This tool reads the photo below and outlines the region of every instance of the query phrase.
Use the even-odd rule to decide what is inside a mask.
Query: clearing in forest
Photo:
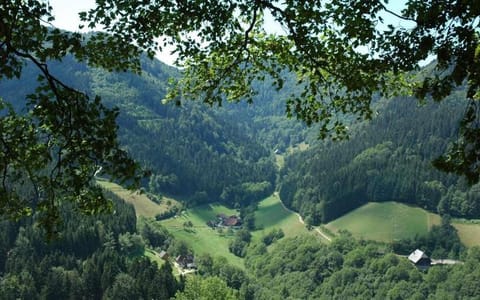
[[[441,219],[439,215],[429,212],[418,207],[411,206],[396,202],[387,202],[379,203],[371,202],[327,224],[325,227],[334,232],[341,230],[347,230],[352,233],[355,237],[387,242],[405,238],[412,238],[416,235],[424,235],[435,225],[440,225]],[[480,245],[480,220],[461,220],[453,219],[452,224],[456,229],[462,243],[468,247]]]
[[[428,212],[420,208],[410,206],[396,202],[390,202],[376,203],[372,202],[362,206],[331,222],[325,227],[334,232],[341,230],[347,230],[352,233],[355,237],[386,242],[407,238],[412,238],[416,235],[423,235],[427,234],[430,227],[437,222]]]
[[[452,225],[456,228],[461,241],[465,246],[469,247],[476,246],[480,246],[480,220],[469,221],[467,220],[454,220]]]
[[[233,215],[239,215],[236,210],[226,208],[225,206],[214,204],[206,204],[185,210],[178,216],[161,221],[160,222],[176,239],[184,241],[191,247],[196,255],[205,254],[209,254],[212,256],[222,256],[226,258],[230,264],[239,267],[243,269],[243,259],[236,256],[229,252],[228,247],[229,243],[234,237],[234,230],[225,228],[219,229],[213,229],[205,224],[209,221],[215,219],[217,215],[224,214],[228,216]]]
[[[226,207],[218,204],[207,204],[188,209],[183,212],[178,216],[160,222],[177,239],[185,241],[194,251],[196,255],[207,253],[213,256],[221,256],[226,257],[230,264],[243,268],[243,259],[233,255],[228,249],[229,242],[234,239],[235,230],[226,228],[218,229],[213,229],[207,226],[207,222],[216,218],[218,214],[223,214],[227,216],[235,215],[239,215],[238,211]],[[259,202],[258,209],[255,213],[255,224],[260,229],[252,232],[253,238],[259,238],[274,229],[282,228],[286,237],[309,233],[296,214],[284,208],[277,194],[275,194]],[[187,223],[191,221],[191,225]]]
[[[180,206],[180,203],[173,199],[165,197],[162,197],[160,203],[156,203],[149,199],[146,194],[141,193],[137,191],[130,191],[115,183],[110,182],[105,180],[97,179],[97,183],[103,188],[110,191],[115,194],[126,202],[133,204],[137,216],[154,217],[158,214],[163,213],[168,210],[173,206]]]
[[[283,206],[277,193],[274,193],[273,195],[265,199],[259,203],[257,211],[255,213],[255,221],[256,227],[260,229],[255,231],[251,234],[255,237],[259,237],[266,234],[274,229],[282,229],[286,237],[295,236],[308,233],[308,231],[303,223],[299,221],[298,215],[288,210]]]

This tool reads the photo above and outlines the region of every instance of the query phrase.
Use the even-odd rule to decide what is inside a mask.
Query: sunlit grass
[[[357,237],[372,240],[383,241],[388,242],[400,239],[412,238],[416,235],[423,235],[427,234],[431,223],[429,213],[422,209],[395,202],[385,202],[381,203],[369,203],[327,224],[325,227],[334,232],[341,230],[347,230]]]
[[[132,191],[128,190],[117,184],[104,180],[97,180],[97,183],[105,189],[111,191],[122,199],[126,202],[133,204],[137,216],[154,217],[158,214],[165,212],[173,206],[180,206],[179,202],[173,199],[165,197],[162,197],[161,202],[158,204],[150,200],[146,195],[141,193],[137,191]]]
[[[244,269],[243,259],[236,256],[229,252],[228,247],[229,243],[233,238],[233,232],[226,229],[218,230],[213,229],[207,226],[206,222],[215,218],[217,214],[223,213],[227,215],[239,214],[235,210],[229,209],[221,205],[209,204],[191,208],[185,211],[179,216],[161,221],[161,223],[176,239],[184,241],[192,248],[196,255],[207,253],[213,256],[222,256],[226,258],[230,264]],[[189,221],[193,224],[192,228],[184,227],[184,223]]]
[[[300,222],[298,216],[294,213],[285,209],[276,193],[260,202],[258,206],[258,209],[255,213],[255,221],[256,227],[260,229],[253,232],[253,236],[258,237],[264,235],[274,229],[281,228],[287,237],[309,233],[305,226],[305,225]]]

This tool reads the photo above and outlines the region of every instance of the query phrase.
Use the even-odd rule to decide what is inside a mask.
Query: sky
[[[82,11],[87,11],[95,6],[95,0],[48,0],[53,9],[53,14],[55,18],[53,25],[59,28],[71,31],[78,31],[78,25],[80,24],[80,20],[77,14]],[[278,24],[274,22],[271,17],[265,16],[266,22],[265,28],[268,33],[281,33],[282,30]],[[175,57],[169,53],[170,49],[166,48],[164,52],[157,53],[156,57],[163,62],[172,65],[175,59]],[[387,6],[392,11],[399,13],[404,6],[406,0],[396,0],[390,1]],[[384,17],[387,23],[390,23],[395,26],[409,26],[406,24],[400,20],[386,13]]]

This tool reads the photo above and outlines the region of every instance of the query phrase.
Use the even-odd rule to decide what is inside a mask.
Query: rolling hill
[[[463,178],[439,171],[433,167],[432,161],[444,152],[447,147],[458,135],[459,118],[465,110],[465,91],[459,90],[440,103],[428,101],[420,106],[416,99],[405,97],[378,100],[375,107],[377,112],[370,122],[359,124],[351,129],[351,139],[340,142],[326,142],[311,146],[307,150],[294,153],[285,159],[280,181],[280,196],[286,205],[312,220],[313,224],[327,223],[368,202],[395,201],[419,206],[435,213],[448,214],[454,217],[480,218],[480,198],[477,186],[469,187]]]
[[[139,76],[131,73],[113,73],[79,64],[72,57],[67,57],[61,62],[51,62],[48,67],[52,73],[73,87],[86,92],[90,95],[99,95],[107,106],[120,108],[120,114],[117,120],[119,127],[119,138],[123,147],[145,168],[152,172],[152,176],[143,182],[144,187],[155,193],[175,195],[194,203],[204,203],[220,201],[233,205],[249,195],[238,195],[239,188],[243,183],[258,184],[269,184],[269,189],[273,188],[276,175],[276,168],[272,151],[259,142],[242,124],[233,120],[225,110],[219,112],[195,101],[187,101],[180,107],[170,104],[162,104],[169,78],[178,76],[178,70],[167,66],[156,60],[142,59],[143,74]],[[25,96],[35,88],[37,75],[34,68],[27,66],[20,80],[1,81],[0,86],[0,97],[15,104],[17,111],[25,113]],[[220,198],[224,191],[228,192],[229,197]]]
[[[353,234],[354,237],[359,238],[384,242],[391,242],[403,239],[412,239],[417,235],[421,236],[426,235],[433,225],[439,225],[441,221],[440,216],[427,211],[421,208],[396,202],[386,202],[378,203],[370,202],[332,221],[324,226],[332,232],[337,232],[341,230],[346,230]],[[462,243],[468,247],[475,246],[480,246],[480,223],[477,221],[471,221],[452,219],[452,225],[456,229]]]

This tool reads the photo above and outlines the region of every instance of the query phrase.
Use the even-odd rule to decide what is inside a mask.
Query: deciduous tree
[[[180,81],[173,83],[166,99],[180,103],[186,99],[198,98],[207,103],[221,105],[223,101],[251,101],[256,92],[250,84],[270,76],[276,88],[282,89],[284,72],[296,73],[300,92],[291,95],[286,104],[287,115],[299,118],[307,124],[320,123],[320,137],[344,138],[348,136],[348,122],[352,115],[359,119],[370,119],[373,114],[371,103],[374,95],[388,96],[407,91],[421,99],[441,100],[455,89],[465,85],[467,90],[467,108],[461,124],[459,139],[444,156],[436,161],[438,168],[464,175],[471,182],[478,182],[480,172],[480,130],[477,125],[480,78],[480,48],[478,43],[480,4],[475,0],[410,0],[400,12],[389,10],[388,0],[276,1],[254,0],[219,1],[215,0],[152,1],[98,0],[95,8],[80,15],[88,28],[103,27],[104,32],[86,36],[53,29],[48,23],[53,20],[47,0],[12,0],[0,2],[0,80],[19,77],[26,61],[33,63],[40,72],[38,89],[26,100],[27,113],[21,116],[2,101],[0,168],[1,173],[0,202],[2,214],[17,217],[31,214],[35,209],[43,212],[42,224],[52,232],[59,219],[56,201],[68,198],[83,211],[92,213],[106,207],[104,199],[90,180],[101,165],[108,175],[125,182],[135,177],[138,169],[117,143],[115,119],[117,111],[105,107],[99,99],[74,90],[50,73],[47,64],[50,60],[60,60],[67,55],[110,70],[139,70],[138,56],[144,50],[151,56],[168,45],[173,46],[184,75]],[[433,70],[414,77],[404,75],[420,69],[419,63],[430,57],[437,59]],[[285,34],[269,34],[263,29],[264,20],[269,14]],[[408,23],[407,26],[394,26],[385,22],[387,14]]]
[[[101,24],[106,30],[122,36],[124,40],[136,40],[139,46],[150,51],[172,44],[178,57],[177,63],[184,68],[184,78],[173,85],[168,99],[180,101],[197,97],[210,104],[220,104],[225,100],[237,101],[244,99],[251,101],[256,92],[251,87],[252,82],[264,79],[267,74],[273,77],[275,87],[282,89],[282,75],[285,70],[296,73],[298,82],[303,89],[299,94],[292,95],[287,104],[287,113],[309,123],[318,122],[322,124],[320,136],[346,137],[347,128],[342,115],[352,114],[364,120],[372,117],[371,99],[374,93],[387,95],[400,90],[404,73],[420,69],[419,62],[432,57],[437,60],[433,71],[403,83],[419,99],[431,98],[441,100],[456,88],[466,84],[469,109],[463,125],[463,143],[470,144],[475,143],[471,126],[476,118],[476,103],[479,88],[478,29],[480,6],[476,1],[431,0],[427,1],[407,1],[402,11],[393,11],[386,0],[365,1],[351,0],[274,1],[252,0],[222,1],[205,0],[154,2],[106,0],[98,2],[96,8],[82,15],[92,28]],[[267,14],[272,17],[285,34],[268,34],[263,26]],[[463,157],[473,170],[458,170],[474,180],[478,172],[470,157]],[[457,163],[447,156],[445,162]],[[162,44],[157,42],[157,37],[162,37]],[[393,26],[400,21],[404,23],[400,26]]]
[[[101,170],[113,179],[131,184],[138,181],[139,167],[118,144],[116,118],[119,110],[108,108],[102,104],[100,98],[75,90],[51,73],[48,67],[49,62],[62,59],[69,55],[92,66],[97,66],[113,70],[125,70],[139,71],[139,48],[123,41],[117,36],[105,33],[86,35],[61,31],[50,26],[53,17],[47,1],[34,1],[13,0],[0,2],[0,81],[19,78],[27,64],[35,66],[38,72],[38,85],[23,103],[10,103],[11,99],[0,99],[0,214],[14,219],[40,212],[39,221],[50,237],[55,233],[60,222],[59,201],[72,201],[77,209],[88,214],[108,210],[111,206],[93,180],[94,175]]]

